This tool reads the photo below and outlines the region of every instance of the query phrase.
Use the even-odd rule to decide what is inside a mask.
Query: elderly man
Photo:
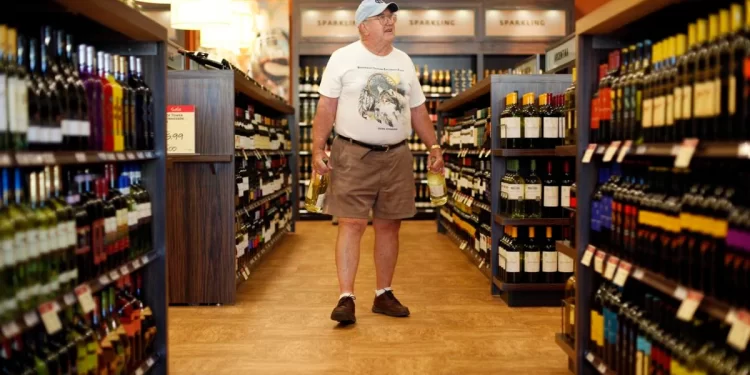
[[[407,317],[411,312],[395,298],[391,287],[398,256],[400,221],[416,214],[414,180],[412,172],[412,155],[406,143],[412,127],[430,151],[430,170],[442,173],[443,162],[433,125],[424,104],[425,100],[411,57],[392,46],[395,36],[398,5],[380,0],[364,0],[357,9],[355,22],[360,34],[360,40],[338,50],[331,56],[320,85],[320,98],[313,129],[313,166],[319,174],[331,173],[331,185],[324,212],[338,217],[339,227],[336,248],[336,260],[340,294],[339,300],[331,315],[331,319],[346,324],[355,322],[354,283],[360,256],[360,242],[372,210],[375,239],[374,258],[377,276],[376,295],[371,311],[395,317]],[[334,125],[337,136],[332,144],[330,160],[326,158],[324,148]]]

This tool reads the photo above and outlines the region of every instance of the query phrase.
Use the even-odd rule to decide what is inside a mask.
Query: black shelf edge
[[[573,220],[570,218],[528,218],[520,219],[512,218],[499,214],[495,214],[495,222],[500,225],[530,226],[568,226],[573,224]]]
[[[750,141],[735,142],[733,141],[724,142],[712,141],[701,141],[698,145],[693,155],[694,158],[746,159],[750,157]],[[681,147],[682,143],[645,143],[637,145],[633,144],[628,151],[627,156],[634,157],[676,157]],[[599,144],[591,144],[589,146],[596,145],[597,150],[595,155],[602,155],[612,143],[603,143]],[[623,141],[614,156],[618,156],[620,149],[625,146]]]
[[[565,243],[565,242],[557,240],[559,241],[555,241],[556,251],[562,253],[571,258],[574,260],[578,260],[577,259],[576,249],[569,246]]]
[[[609,369],[602,359],[597,356],[591,352],[587,352],[585,356],[586,361],[592,365],[600,374],[609,375],[617,375],[617,373]]]
[[[482,260],[474,256],[472,251],[468,247],[468,245],[464,245],[465,241],[462,241],[451,227],[442,219],[440,219],[442,225],[446,230],[446,234],[448,238],[458,246],[460,251],[466,256],[470,263],[477,267],[481,274],[483,274],[490,281],[492,277],[490,273],[490,270],[482,265]],[[466,248],[461,249],[462,245]]]
[[[555,149],[493,149],[492,154],[499,157],[516,157],[531,156],[544,157],[557,156]]]
[[[257,199],[248,205],[235,209],[235,213],[241,210],[246,210],[250,211],[270,201],[279,197],[287,192],[291,192],[289,185],[269,195],[264,196]]]
[[[118,152],[96,151],[57,151],[53,152],[33,151],[0,152],[0,167],[29,167],[42,166],[65,165],[107,163],[142,161],[159,159],[159,152],[142,150],[144,151],[124,151]]]
[[[563,351],[574,364],[576,363],[577,359],[574,343],[569,342],[569,340],[561,333],[555,333],[555,342]]]
[[[500,280],[493,276],[493,282],[501,291],[510,292],[521,291],[519,292],[556,291],[564,291],[565,287],[565,283],[556,283],[552,284],[544,283],[506,283]]]
[[[133,375],[143,375],[147,373],[154,367],[160,358],[159,354],[154,354],[148,358],[139,366],[134,370]]]
[[[76,288],[87,286],[90,290],[92,294],[96,293],[123,276],[139,270],[162,255],[158,250],[153,250],[130,261],[128,261],[102,274],[91,280],[79,284]],[[0,341],[14,337],[42,323],[37,308],[20,313],[14,320],[3,322],[0,326]],[[60,307],[59,312],[63,309],[77,304],[78,300],[73,290],[55,299],[39,304],[55,303]]]
[[[557,156],[568,157],[573,157],[577,156],[577,146],[575,145],[565,145],[561,146],[556,146],[555,149],[555,155]]]
[[[263,89],[262,87],[254,85],[245,74],[235,70],[234,72],[234,89],[244,94],[262,105],[272,109],[282,114],[295,114],[295,108],[291,106],[285,101],[280,100],[271,93]]]
[[[82,1],[80,0],[54,0],[72,13],[78,13],[104,26],[120,33],[137,41],[158,42],[165,42],[168,38],[168,33],[165,27],[145,14],[121,1],[113,0]]]
[[[617,30],[651,13],[659,10],[669,5],[679,2],[679,0],[611,0],[578,20],[575,23],[575,34],[580,35],[584,34],[597,35],[606,34]]]
[[[259,251],[257,255],[250,260],[249,264],[244,265],[247,272],[248,276],[257,268],[260,263],[270,252],[276,248],[276,243],[283,237],[288,233],[288,228],[284,227],[268,242],[264,244],[263,248]],[[236,288],[247,280],[239,275],[240,269],[236,272],[238,272],[236,279]]]

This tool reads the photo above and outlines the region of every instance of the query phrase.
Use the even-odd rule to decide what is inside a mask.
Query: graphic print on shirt
[[[378,123],[383,124],[395,129],[399,123],[405,122],[405,112],[408,108],[406,94],[406,89],[400,79],[400,75],[394,76],[383,73],[374,73],[368,78],[367,83],[361,92],[359,100],[359,112],[362,117],[367,120],[376,120]]]

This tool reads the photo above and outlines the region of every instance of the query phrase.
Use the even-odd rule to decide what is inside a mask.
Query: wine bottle
[[[535,227],[529,225],[528,230],[528,237],[525,244],[523,256],[524,262],[524,272],[525,276],[524,281],[530,283],[538,283],[540,280],[541,253],[539,245],[536,239]]]
[[[511,173],[510,177],[510,181],[507,187],[508,193],[508,209],[510,217],[515,218],[526,218],[524,190],[525,181],[519,172],[519,161],[511,159],[508,162]]]
[[[545,237],[544,246],[542,250],[542,274],[543,272],[542,280],[546,283],[555,283],[558,279],[558,252],[557,254],[555,243],[552,237],[552,227],[548,226],[545,229]]]
[[[506,248],[506,258],[505,273],[506,275],[505,282],[510,283],[523,283],[523,270],[522,266],[524,262],[522,249],[518,239],[518,227],[511,227],[511,233],[509,241]]]
[[[564,91],[564,101],[566,124],[566,132],[564,136],[564,145],[575,145],[577,137],[576,101],[576,68],[572,67],[572,84]],[[540,95],[540,107],[542,99]],[[615,126],[613,123],[613,131]],[[613,102],[613,107],[616,105]],[[613,85],[614,87],[614,80]],[[614,117],[614,110],[613,115]]]
[[[142,144],[138,147],[145,150],[151,150],[154,146],[154,97],[151,88],[148,86],[143,77],[142,62],[141,58],[136,58],[136,74],[139,87],[143,94],[143,135]]]
[[[29,105],[28,88],[30,84],[30,73],[26,67],[26,41],[24,37],[17,34],[15,29],[8,28],[9,56],[8,60],[11,64],[9,71],[16,72],[8,79],[8,114],[10,121],[10,138],[11,148],[15,150],[24,150],[28,148],[29,112]]]
[[[6,50],[8,33],[7,26],[3,25],[0,25],[0,150],[7,150],[9,147],[8,143],[9,129],[9,113],[8,108],[9,104],[9,95],[8,93],[9,83],[8,79],[11,72],[9,72],[9,67],[7,63],[8,56]]]
[[[88,148],[88,139],[90,135],[89,108],[82,73],[85,67],[85,51],[75,52],[71,34],[65,34],[64,47],[64,68],[67,79],[69,109],[72,121],[69,127],[71,135],[70,144],[70,149],[77,150],[84,150]],[[59,32],[58,38],[62,38],[63,32]]]
[[[123,95],[123,108],[122,121],[123,125],[122,129],[123,145],[123,150],[133,150],[137,149],[135,126],[135,90],[130,85],[127,80],[128,64],[128,59],[124,56],[120,56],[118,68],[115,76],[117,83],[121,86]]]
[[[304,69],[303,67],[300,67],[298,82],[299,83],[298,88],[300,94],[306,94],[305,88],[304,85],[305,80]]]
[[[119,56],[106,53],[104,55],[104,77],[111,86],[112,104],[112,127],[108,137],[105,137],[105,149],[111,151],[123,151],[124,141],[122,130],[123,128],[123,93],[122,88],[117,81],[113,73],[119,69]],[[107,87],[105,84],[105,94],[107,91]]]
[[[525,207],[525,216],[528,218],[542,218],[542,182],[536,173],[536,160],[532,159],[530,163],[530,173],[525,179],[524,191]]]
[[[534,103],[534,93],[532,92],[523,95],[523,108],[522,129],[524,141],[524,147],[533,149],[542,147],[541,140],[541,119],[539,116],[539,112]]]
[[[563,174],[560,180],[560,205],[563,209],[572,207],[571,206],[570,200],[571,196],[571,187],[574,182],[570,173],[569,161],[565,160],[563,163]]]
[[[320,175],[315,171],[313,171],[310,180],[307,192],[305,196],[305,207],[308,212],[317,213],[322,213],[324,209],[327,191],[330,184],[330,178],[329,174]]]
[[[429,72],[427,63],[426,65],[425,63],[423,71],[422,84],[422,90],[425,95],[427,95],[431,92],[431,88]]]
[[[738,4],[731,4],[731,26],[732,38],[730,44],[730,60],[728,90],[728,121],[729,133],[728,137],[731,139],[745,139],[745,129],[743,125],[746,117],[747,110],[744,106],[743,95],[740,95],[740,85],[744,80],[744,58],[749,52],[747,35],[742,31],[743,21],[742,6]],[[750,18],[745,22],[750,25]],[[679,56],[680,51],[676,52]],[[682,51],[684,54],[684,46]]]
[[[28,129],[28,136],[29,148],[33,150],[44,150],[47,144],[50,126],[51,99],[47,84],[39,66],[37,51],[37,40],[32,38],[28,43],[28,64],[27,68],[30,73],[30,79],[27,83],[28,95],[28,117],[30,121]]]
[[[446,204],[448,199],[445,177],[442,173],[433,172],[428,166],[433,164],[435,161],[431,156],[428,165],[424,165],[427,170],[427,178],[430,195],[430,200],[433,206],[442,206]]]
[[[504,111],[505,117],[501,117],[501,128],[505,129],[504,135],[501,131],[501,137],[506,139],[506,148],[513,149],[522,148],[522,128],[521,123],[522,115],[518,107],[518,94],[514,92],[510,94],[506,97],[506,105],[507,113]]]
[[[114,143],[115,131],[115,115],[117,106],[114,99],[115,95],[115,89],[113,84],[108,80],[107,75],[109,68],[110,61],[109,54],[106,54],[102,51],[98,51],[96,59],[97,65],[97,72],[102,88],[101,92],[102,108],[101,114],[102,118],[101,146],[103,151],[114,151],[115,141]]]
[[[317,93],[319,89],[320,79],[320,77],[318,73],[318,68],[319,67],[315,66],[312,78],[312,85],[311,87],[312,93]]]
[[[542,216],[548,218],[553,218],[560,217],[561,213],[560,208],[560,183],[554,178],[552,161],[548,161],[547,168],[547,172],[543,179],[543,201]]]
[[[312,78],[310,72],[310,67],[305,65],[304,91],[304,92],[309,93],[313,92],[312,91]]]
[[[59,56],[57,51],[62,52],[62,47],[55,47],[56,42],[51,27],[46,26],[42,28],[41,62],[42,69],[51,97],[50,128],[49,132],[47,149],[53,150],[68,149],[70,132],[67,126],[63,130],[63,120],[70,120],[69,103],[66,78],[61,65],[59,65]]]
[[[697,22],[697,38],[698,50],[696,56],[696,61],[695,80],[693,84],[693,112],[692,127],[686,137],[700,137],[705,129],[709,127],[713,116],[714,92],[714,86],[710,68],[711,64],[710,54],[709,50],[710,44],[708,37],[708,27],[705,19],[699,19]],[[711,15],[709,20],[716,16]]]

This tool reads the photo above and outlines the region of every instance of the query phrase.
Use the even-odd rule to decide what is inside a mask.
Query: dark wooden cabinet
[[[169,260],[169,304],[235,304],[237,284],[235,250],[235,166],[234,123],[235,94],[245,95],[260,113],[288,118],[294,140],[293,108],[275,99],[237,72],[226,70],[198,70],[194,71],[173,71],[168,73],[168,96],[170,105],[195,105],[196,155],[168,155],[167,160],[167,209],[170,220],[167,231]],[[293,150],[286,150],[290,155]]]

